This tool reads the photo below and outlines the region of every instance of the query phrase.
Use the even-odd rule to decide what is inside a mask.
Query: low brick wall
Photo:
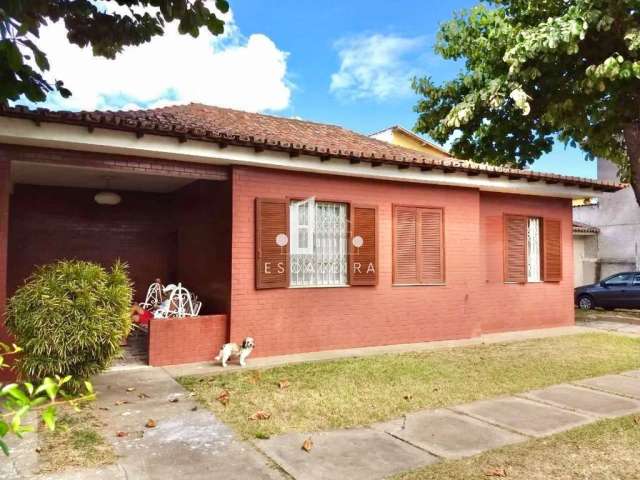
[[[149,366],[159,366],[189,363],[211,360],[216,356],[220,348],[227,340],[228,323],[226,315],[209,315],[187,318],[152,319],[150,323],[149,336]]]

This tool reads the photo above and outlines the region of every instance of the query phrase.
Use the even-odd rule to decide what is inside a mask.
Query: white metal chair
[[[155,311],[154,318],[192,317],[198,315],[202,306],[202,302],[198,301],[197,297],[179,283],[176,285],[171,284],[164,288],[163,292],[169,295]]]
[[[143,309],[148,310],[152,310],[156,308],[163,303],[163,293],[164,287],[158,280],[149,286],[147,292],[144,302],[139,304]]]

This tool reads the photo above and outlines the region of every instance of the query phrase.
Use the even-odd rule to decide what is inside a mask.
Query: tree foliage
[[[416,106],[419,118],[415,128],[442,143],[452,138],[452,152],[457,156],[495,164],[506,164],[524,167],[551,150],[555,137],[572,146],[579,146],[589,159],[604,157],[617,163],[640,199],[640,0],[488,0],[458,14],[439,29],[436,50],[443,58],[464,61],[465,69],[455,78],[437,86],[430,78],[414,79],[414,88],[422,97]]]
[[[40,385],[29,382],[0,384],[0,449],[5,455],[9,455],[9,449],[5,439],[10,433],[22,439],[23,434],[33,431],[33,426],[24,424],[23,420],[31,411],[37,411],[40,418],[50,430],[54,430],[56,425],[57,405],[66,404],[78,409],[80,403],[95,399],[92,383],[84,382],[84,391],[81,396],[73,397],[69,395],[63,390],[63,386],[71,380],[70,376],[56,376],[55,378],[45,377]],[[5,362],[5,357],[18,354],[23,350],[15,345],[9,346],[0,342],[0,370],[9,367]]]
[[[83,386],[83,381],[104,370],[121,350],[120,345],[131,329],[130,307],[132,299],[132,289],[125,264],[116,263],[109,272],[97,264],[80,261],[60,261],[53,264],[40,267],[15,294],[8,302],[6,325],[23,350],[15,363],[26,378],[40,380],[46,377],[69,375],[73,377],[67,386],[71,392]]]
[[[64,85],[62,80],[51,81],[43,76],[50,68],[46,53],[38,45],[39,30],[50,22],[63,21],[66,28],[69,42],[82,47],[91,46],[94,55],[112,59],[127,46],[135,46],[148,42],[154,37],[163,34],[166,22],[178,21],[178,32],[197,37],[202,26],[214,35],[222,34],[225,22],[215,12],[225,13],[230,9],[227,0],[215,0],[210,6],[206,0],[115,0],[111,2],[83,0],[4,0],[0,4],[0,104],[24,96],[34,102],[44,101],[48,92],[57,91],[65,98],[72,94]]]

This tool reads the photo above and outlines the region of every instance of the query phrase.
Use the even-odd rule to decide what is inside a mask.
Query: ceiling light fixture
[[[118,194],[111,191],[103,191],[98,193],[94,196],[94,200],[98,205],[114,206],[120,204],[123,198]],[[106,190],[108,190],[111,178],[112,177],[105,177]]]

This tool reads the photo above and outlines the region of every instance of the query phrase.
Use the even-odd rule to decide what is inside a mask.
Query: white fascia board
[[[502,177],[489,179],[486,174],[471,177],[463,173],[445,173],[439,170],[423,171],[416,167],[401,170],[392,165],[383,165],[376,167],[365,161],[354,165],[343,159],[333,159],[323,162],[318,157],[306,155],[291,158],[287,152],[268,151],[257,152],[251,147],[228,146],[220,149],[216,143],[192,140],[181,143],[174,137],[146,134],[139,138],[133,133],[96,127],[91,134],[86,127],[46,122],[36,125],[32,120],[0,117],[0,143],[23,145],[82,151],[128,155],[184,161],[214,165],[239,165],[382,180],[429,184],[476,189],[483,191],[566,198],[583,198],[587,196],[597,196],[598,192],[590,188],[567,187],[560,184],[547,184],[543,181],[529,182],[524,179],[512,180]]]

